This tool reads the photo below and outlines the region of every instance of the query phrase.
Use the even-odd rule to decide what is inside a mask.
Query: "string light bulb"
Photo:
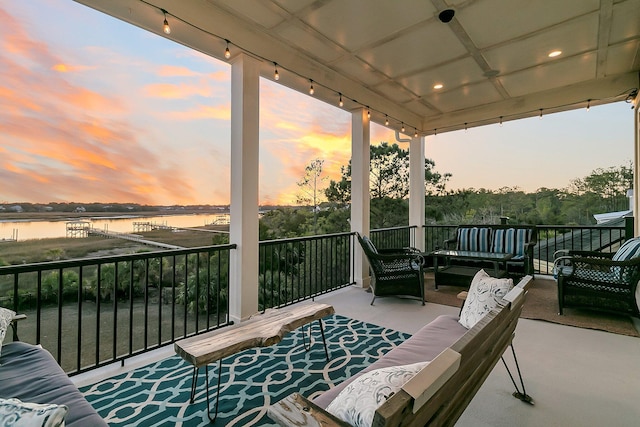
[[[418,133],[416,128],[414,128],[414,137],[416,138],[418,137]]]
[[[434,136],[437,136],[437,128],[435,128],[434,131]]]
[[[464,129],[466,133],[468,129],[468,124],[466,121],[464,124]]]
[[[388,114],[387,116],[385,113],[385,125],[388,126],[389,124]]]
[[[401,131],[404,132],[405,132],[405,127],[403,122],[401,122]]]
[[[274,62],[274,69],[275,67],[274,74],[274,80],[278,81],[280,77],[278,72],[277,63]]]
[[[226,45],[226,47],[224,55],[226,59],[228,59],[232,56],[231,55],[229,47],[229,41],[225,39]]]
[[[310,83],[309,94],[312,95],[314,94],[314,90],[313,81],[314,80],[310,79]]]
[[[342,107],[344,106],[343,97],[342,99],[342,95],[343,94],[339,93],[339,106]]]
[[[167,20],[166,14],[167,16],[167,11],[163,9],[160,10],[164,13],[163,32],[168,35],[171,33],[171,29]]]
[[[499,124],[501,128],[503,125],[503,116],[500,116],[499,121],[500,119]]]
[[[588,99],[587,104],[586,111],[588,112],[590,109],[590,103],[591,99]]]
[[[543,108],[539,109],[539,118],[542,119],[543,115],[543,109],[541,109]]]
[[[367,105],[367,116],[369,120],[371,118],[371,114],[370,109]]]

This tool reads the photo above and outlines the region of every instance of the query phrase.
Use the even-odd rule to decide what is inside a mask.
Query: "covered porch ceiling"
[[[639,87],[640,53],[640,0],[399,0],[80,0],[76,1],[224,61],[232,61],[242,51],[261,60],[261,76],[273,80],[276,62],[281,84],[305,93],[313,83],[316,98],[337,105],[341,93],[345,109],[370,108],[372,121],[397,130],[404,124],[408,134],[415,130],[424,135],[460,129],[624,100]],[[456,13],[449,23],[442,22],[439,15],[448,8]],[[171,34],[163,34],[164,9]],[[547,56],[554,49],[562,52],[558,57]],[[224,58],[227,41],[231,59]]]

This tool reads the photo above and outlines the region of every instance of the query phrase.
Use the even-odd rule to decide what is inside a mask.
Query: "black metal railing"
[[[216,328],[228,324],[229,266],[230,252],[236,245],[225,245],[118,256],[113,256],[0,267],[0,304],[27,315],[27,319],[20,322],[20,340],[41,345],[52,353],[63,369],[71,375],[128,358],[173,342],[179,339]]]
[[[40,344],[51,352],[66,372],[74,374],[127,358],[171,343],[182,338],[228,325],[229,301],[230,252],[236,245],[207,247],[0,267],[0,305],[28,315],[19,327],[22,341]],[[353,284],[355,233],[336,234],[259,242],[259,310],[285,306]],[[561,249],[615,251],[624,240],[633,234],[633,228],[628,225],[612,227],[592,226],[537,226],[538,242],[534,250],[534,265],[537,273],[551,274],[554,252]],[[370,235],[376,246],[383,248],[415,246],[417,228],[413,226],[371,230]],[[425,253],[443,247],[444,241],[454,236],[457,225],[425,225]]]
[[[402,226],[400,227],[396,227],[370,230],[370,237],[373,244],[379,249],[401,248],[410,247],[415,247],[415,241],[417,226]]]
[[[259,242],[259,309],[264,310],[275,307],[280,307],[311,298],[354,283],[352,274],[353,268],[353,251],[354,233],[340,233],[335,234]]]

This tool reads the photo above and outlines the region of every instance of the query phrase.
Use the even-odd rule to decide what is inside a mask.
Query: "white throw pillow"
[[[419,362],[413,364],[383,368],[365,373],[346,386],[327,407],[327,411],[346,422],[356,427],[371,427],[376,410],[392,395],[400,390],[404,384],[419,372],[429,362]]]
[[[47,427],[59,427],[64,426],[64,418],[69,410],[66,405],[46,404],[39,404],[23,402],[17,399],[0,399],[0,420],[3,420],[0,424],[15,427],[34,427],[38,426]]]
[[[14,311],[4,308],[0,307],[0,353],[4,338],[9,327],[16,313]]]
[[[463,326],[468,329],[472,328],[477,322],[494,308],[495,308],[502,299],[513,287],[513,280],[510,278],[499,279],[489,276],[484,270],[480,270],[474,277],[470,287],[460,315],[459,323]]]

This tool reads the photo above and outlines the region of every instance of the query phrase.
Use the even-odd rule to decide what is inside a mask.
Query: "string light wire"
[[[138,0],[141,2],[162,12],[164,16],[163,26],[163,30],[166,34],[170,34],[170,27],[167,33],[165,29],[169,27],[166,17],[168,16],[206,34],[224,41],[226,46],[224,55],[226,59],[230,59],[230,54],[229,45],[232,43],[227,39],[219,35],[215,34],[185,20],[145,0]],[[638,88],[632,88],[615,96],[599,99],[587,99],[581,101],[547,107],[546,110],[554,110],[582,104],[587,101],[587,112],[593,101],[614,101],[618,99],[631,103],[633,109],[637,101]],[[511,117],[524,117],[529,116],[535,111],[539,111],[539,118],[543,117],[543,108],[531,111],[521,112],[508,116],[503,116],[488,118],[472,122],[467,122],[451,125],[444,128],[453,130],[458,129],[464,125],[465,129],[471,126],[486,124],[499,120],[500,126],[503,124],[503,119]],[[314,87],[314,83],[327,89],[338,93],[340,100],[340,106],[342,107],[344,103],[343,99],[347,99],[363,108],[367,108],[367,113],[369,117],[372,109],[368,106],[360,103],[354,99],[347,96],[327,86],[323,85],[296,72],[281,65],[279,67],[301,78],[307,79],[310,83],[309,93],[313,95],[315,91]],[[273,62],[275,67],[274,76],[274,80],[279,80],[278,64],[249,50],[234,44],[235,47],[261,60],[266,61]],[[373,110],[385,115],[385,125],[389,127],[389,118],[401,123],[401,131],[404,132],[405,128],[404,122],[389,116],[388,114],[377,110]],[[433,128],[434,135],[437,135],[437,131],[443,128]],[[418,132],[418,127],[413,128]]]

